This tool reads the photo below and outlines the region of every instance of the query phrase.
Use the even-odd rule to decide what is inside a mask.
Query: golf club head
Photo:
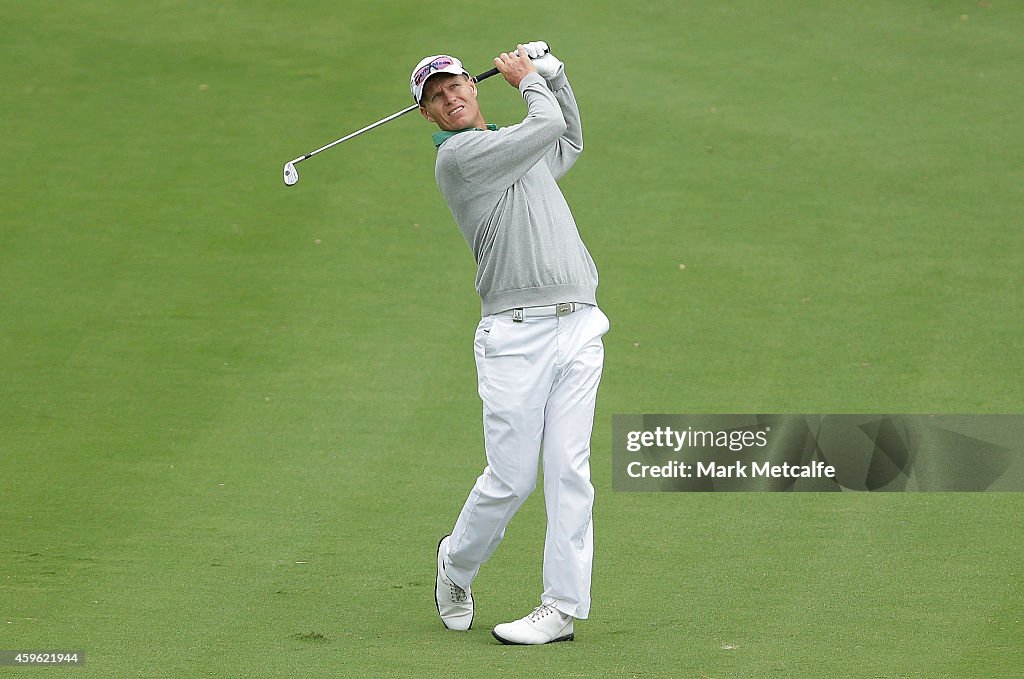
[[[284,183],[288,186],[292,186],[298,182],[299,176],[293,162],[290,161],[285,164],[283,170],[283,175]]]

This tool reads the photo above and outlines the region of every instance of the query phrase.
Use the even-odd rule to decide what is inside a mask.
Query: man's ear
[[[431,117],[424,106],[420,105],[419,111],[424,118],[431,123],[435,122]]]

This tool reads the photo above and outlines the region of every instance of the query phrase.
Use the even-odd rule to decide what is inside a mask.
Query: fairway
[[[0,650],[81,650],[86,665],[50,671],[76,677],[984,677],[1024,677],[1024,496],[1019,493],[620,493],[611,491],[611,416],[621,413],[1024,413],[1024,124],[1024,5],[1004,0],[707,2],[474,4],[225,2],[96,0],[88,3],[7,3],[0,7],[0,156],[0,546]],[[473,259],[434,181],[433,127],[414,112],[302,163],[297,186],[282,184],[282,164],[409,105],[408,72],[425,55],[448,51],[479,74],[496,54],[526,40],[546,40],[564,64],[581,109],[587,151],[560,184],[601,275],[598,300],[611,321],[590,461],[596,490],[593,610],[572,642],[534,648],[500,646],[489,631],[538,605],[545,519],[542,492],[530,497],[474,585],[478,616],[467,634],[444,631],[433,602],[435,551],[485,462],[471,340],[480,312]],[[515,124],[526,114],[522,98],[497,76],[478,86],[488,123]],[[30,676],[35,669],[0,666],[0,676]]]

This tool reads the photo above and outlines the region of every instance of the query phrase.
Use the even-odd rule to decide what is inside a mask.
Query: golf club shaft
[[[419,104],[414,104],[360,129],[291,161],[293,165],[309,158],[319,153],[393,120],[419,108]],[[477,83],[495,75],[499,72],[497,68],[493,68],[473,78]]]
[[[404,115],[418,108],[420,104],[414,104],[356,131],[317,149],[294,159],[285,164],[283,170],[283,178],[286,186],[294,186],[299,180],[298,170],[295,165],[326,150]],[[476,76],[473,80],[479,82],[498,74],[499,68],[493,68]],[[545,54],[550,53],[545,47]]]
[[[419,107],[415,104],[390,115],[382,119],[330,143],[293,160],[292,164],[298,163],[330,148],[375,128],[410,112]]]

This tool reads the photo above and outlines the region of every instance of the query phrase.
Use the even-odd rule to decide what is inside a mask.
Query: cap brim
[[[417,103],[421,103],[423,93],[429,80],[438,75],[465,75],[470,78],[473,78],[464,68],[460,69],[455,67],[447,67],[444,69],[438,70],[431,73],[425,78],[419,90],[420,94],[416,99]]]

